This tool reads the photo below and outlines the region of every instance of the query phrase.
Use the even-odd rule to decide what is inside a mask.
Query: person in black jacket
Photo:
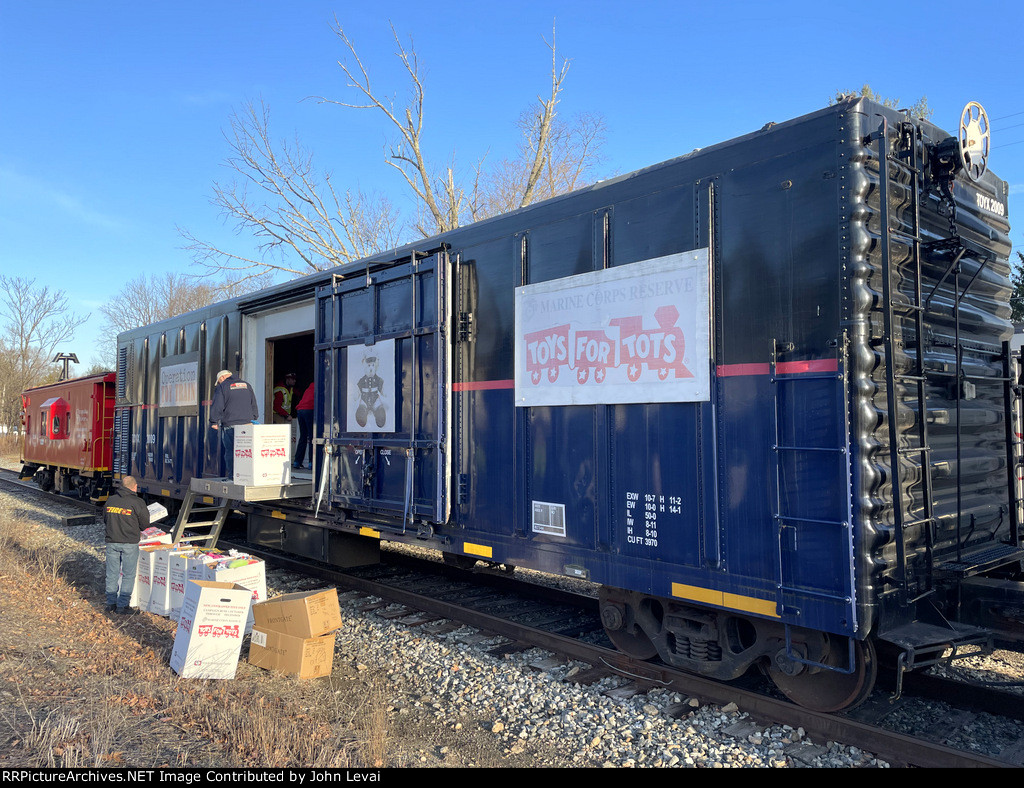
[[[259,415],[257,401],[251,386],[246,382],[235,376],[228,370],[221,370],[218,375],[209,417],[211,427],[220,432],[223,463],[226,477],[230,481],[233,477],[234,439],[234,427],[245,424],[255,423]]]
[[[109,498],[105,504],[106,540],[106,608],[108,612],[134,614],[139,611],[130,607],[130,599],[134,588],[138,561],[140,534],[150,526],[150,517],[147,505],[136,493],[138,486],[135,477],[127,476],[121,480],[122,489]]]

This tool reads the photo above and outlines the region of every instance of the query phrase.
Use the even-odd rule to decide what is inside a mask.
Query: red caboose
[[[77,492],[80,497],[101,500],[109,494],[111,475],[116,374],[111,372],[51,384],[28,389],[22,394],[24,437],[21,478],[33,478],[46,491],[54,489],[62,493]]]

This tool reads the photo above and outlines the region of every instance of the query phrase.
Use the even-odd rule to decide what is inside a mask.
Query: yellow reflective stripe
[[[492,548],[487,546],[480,545],[469,543],[463,543],[463,551],[468,554],[480,556],[486,558],[492,558]]]
[[[755,614],[779,618],[774,601],[723,592],[705,588],[676,583],[672,583],[671,590],[674,597]]]
[[[278,510],[272,510],[271,515],[273,518],[280,519],[286,519],[286,515],[282,511]]]
[[[378,531],[367,527],[360,527],[358,532],[360,535],[380,539],[382,534]]]

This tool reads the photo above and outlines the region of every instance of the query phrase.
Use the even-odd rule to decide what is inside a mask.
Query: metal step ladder
[[[227,498],[212,499],[218,502],[209,506],[205,500],[209,496],[202,496],[189,488],[177,517],[172,534],[172,543],[177,544],[181,543],[194,544],[205,549],[215,548],[225,522],[234,502]]]

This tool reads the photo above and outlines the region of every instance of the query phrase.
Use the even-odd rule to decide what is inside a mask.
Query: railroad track
[[[515,576],[488,570],[466,571],[388,551],[387,563],[357,570],[341,570],[236,540],[231,545],[265,558],[268,566],[332,583],[356,601],[363,613],[387,619],[436,635],[465,624],[477,628],[488,652],[499,655],[536,647],[552,654],[551,660],[576,660],[593,666],[572,676],[572,682],[592,684],[607,676],[629,677],[630,683],[614,691],[627,697],[660,686],[717,706],[732,703],[760,722],[801,728],[816,741],[836,741],[862,749],[896,765],[949,768],[1019,766],[1024,762],[1024,726],[1018,736],[1012,728],[1024,715],[1022,696],[925,675],[910,674],[904,681],[904,697],[895,703],[885,691],[876,692],[866,705],[844,716],[812,712],[771,694],[768,682],[753,680],[725,684],[684,673],[659,663],[637,661],[613,649],[602,631],[595,598],[518,580]],[[944,744],[979,715],[1005,715],[1008,740],[994,753],[985,754]],[[903,709],[923,694],[957,704],[940,708],[931,727],[912,734],[893,729]],[[60,502],[80,511],[99,514],[95,506],[86,501],[45,492],[30,484],[16,482],[16,472],[1,471],[0,488]],[[554,664],[543,660],[534,667],[549,670]],[[740,728],[751,723],[739,722],[732,735],[745,735]],[[683,706],[670,712],[684,716],[690,708]]]
[[[52,501],[58,501],[63,505],[78,510],[82,513],[81,517],[101,517],[102,511],[99,506],[91,501],[71,496],[63,495],[53,492],[45,492],[30,480],[19,480],[18,471],[7,468],[0,468],[0,489],[16,491],[24,491]],[[75,515],[69,515],[64,518],[66,521]],[[75,524],[72,522],[65,522],[65,524]]]
[[[932,730],[915,735],[896,732],[882,725],[900,705],[888,704],[888,695],[878,692],[878,704],[859,716],[816,713],[765,693],[769,682],[753,681],[726,684],[685,673],[659,663],[638,661],[611,648],[601,628],[595,599],[518,581],[504,574],[485,571],[469,572],[405,557],[391,558],[392,563],[371,569],[339,571],[331,567],[237,541],[232,546],[262,556],[269,564],[330,582],[341,590],[366,598],[362,611],[439,634],[447,622],[476,627],[494,655],[536,647],[552,653],[557,659],[582,661],[593,667],[572,677],[576,683],[593,683],[609,675],[629,676],[633,684],[615,691],[623,696],[661,686],[717,706],[732,703],[760,722],[803,728],[809,737],[822,741],[839,741],[872,753],[896,765],[955,768],[1020,766],[1023,753],[1014,741],[1004,748],[1002,758],[959,749],[928,738],[949,735],[951,721],[961,728],[971,715],[992,713],[975,702],[952,717],[945,712]],[[981,697],[976,688],[967,690],[978,700],[1012,711],[1015,719],[1021,719],[1024,697],[989,691]],[[962,684],[928,677],[933,693],[963,693]],[[911,698],[918,679],[905,679],[905,698]],[[681,705],[676,715],[685,715],[689,708]],[[504,639],[494,646],[495,635]],[[540,670],[554,665],[537,664]]]

